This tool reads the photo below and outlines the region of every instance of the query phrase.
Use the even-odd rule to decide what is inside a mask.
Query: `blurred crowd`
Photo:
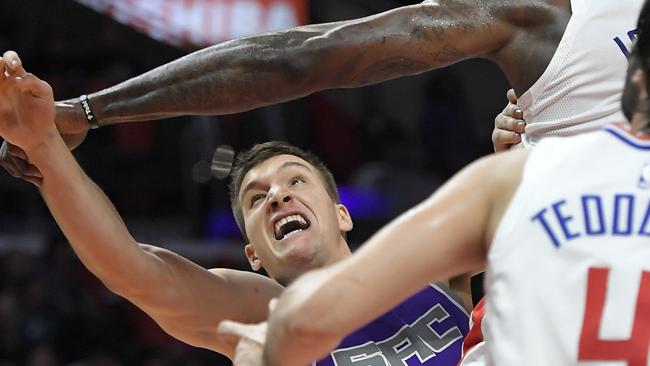
[[[58,236],[49,240],[44,251],[37,254],[16,250],[11,250],[0,255],[0,354],[0,366],[54,366],[59,365],[82,366],[106,366],[129,365],[164,366],[179,365],[227,365],[226,360],[214,353],[186,346],[168,336],[141,311],[107,290],[105,286],[85,269],[69,248],[63,237]]]

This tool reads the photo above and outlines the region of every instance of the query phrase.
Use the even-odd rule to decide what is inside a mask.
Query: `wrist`
[[[54,158],[58,155],[54,152],[62,146],[64,147],[66,151],[68,150],[59,133],[55,128],[51,128],[47,132],[43,133],[41,137],[34,139],[34,143],[29,146],[23,147],[23,151],[27,154],[30,163],[37,166],[44,161],[44,158]]]
[[[62,101],[55,102],[55,108],[56,114],[55,119],[58,130],[63,134],[78,134],[87,132],[91,127],[88,122],[84,113],[82,104],[79,98],[75,98]]]
[[[100,127],[98,119],[91,106],[88,96],[84,94],[79,97],[79,102],[81,106],[81,110],[83,113],[83,117],[87,124],[89,129],[96,129]]]

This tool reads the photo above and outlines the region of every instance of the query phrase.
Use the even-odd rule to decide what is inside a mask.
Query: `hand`
[[[56,117],[55,117],[57,128],[69,148],[73,149],[83,142],[89,129],[89,126],[81,107],[80,103],[78,99],[55,102]],[[13,51],[8,51],[3,54],[2,58],[4,61],[5,76],[11,76],[22,77],[27,73],[22,65],[22,61],[17,53]]]
[[[510,149],[512,146],[521,142],[521,135],[525,130],[526,123],[523,119],[523,113],[517,105],[517,97],[513,89],[510,89],[507,93],[507,98],[509,102],[502,112],[495,118],[495,127],[492,134],[492,139],[495,151],[496,153]]]
[[[71,150],[75,148],[83,142],[87,134],[88,128],[88,124],[78,101],[70,100],[71,101],[56,102],[55,107],[56,115],[55,119],[57,127],[64,141]],[[5,141],[0,145],[0,165],[8,171],[12,176],[24,179],[32,183],[39,183],[43,177],[36,167],[28,163],[26,155],[22,149]],[[5,71],[6,76],[23,76],[27,73],[22,66],[22,61],[16,52],[12,51],[8,51],[3,54],[0,69]]]
[[[233,366],[263,366],[264,362],[263,358],[268,326],[267,322],[255,324],[245,324],[227,320],[223,320],[218,327],[218,332],[222,338],[230,338],[230,342],[237,343],[233,360]],[[278,300],[274,297],[268,304],[269,310],[269,314],[273,312],[277,304]]]
[[[40,187],[43,178],[41,172],[33,165],[29,164],[27,156],[23,150],[17,146],[11,144],[4,140],[0,148],[0,164],[14,177],[23,179]]]
[[[258,324],[244,324],[232,321],[224,320],[219,324],[218,331],[223,338],[233,338],[232,343],[236,342],[235,353],[232,360],[234,366],[264,366],[263,356],[267,330],[267,322],[263,322]]]
[[[54,124],[54,105],[52,88],[46,83],[35,76],[26,72],[21,65],[17,66],[12,60],[14,68],[13,72],[8,71],[6,60],[3,56],[0,60],[0,70],[5,70],[0,77],[0,135],[8,142],[19,147],[26,152],[50,138],[56,131]],[[21,155],[15,149],[11,149],[17,155]],[[10,149],[6,148],[8,154]]]

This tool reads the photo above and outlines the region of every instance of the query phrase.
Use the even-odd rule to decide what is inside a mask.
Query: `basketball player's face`
[[[351,221],[348,213],[344,206],[334,202],[327,192],[321,176],[317,169],[301,158],[291,155],[278,155],[259,164],[248,172],[243,179],[239,198],[242,209],[246,231],[250,243],[246,249],[248,258],[255,269],[259,266],[263,266],[271,276],[283,285],[308,270],[325,265],[338,260],[349,251],[341,232],[351,230]]]

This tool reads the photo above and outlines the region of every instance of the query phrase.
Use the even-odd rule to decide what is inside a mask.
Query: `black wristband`
[[[93,113],[91,109],[87,95],[84,94],[79,97],[81,103],[82,109],[84,113],[90,129],[95,129],[99,128],[99,125],[97,119]]]

